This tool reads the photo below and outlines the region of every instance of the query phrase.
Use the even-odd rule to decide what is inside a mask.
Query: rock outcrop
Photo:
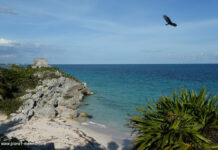
[[[62,73],[58,71],[49,71],[46,73],[54,78],[44,78],[45,71],[41,72],[34,73],[39,80],[39,85],[34,89],[30,89],[26,90],[26,94],[20,98],[26,102],[19,108],[16,114],[12,114],[12,120],[18,121],[25,122],[29,120],[34,116],[39,117],[50,118],[54,118],[58,116],[63,117],[67,119],[73,119],[79,116],[77,109],[80,104],[83,100],[85,95],[89,95],[93,94],[87,86],[86,83],[81,83],[73,79],[74,78],[67,77]]]

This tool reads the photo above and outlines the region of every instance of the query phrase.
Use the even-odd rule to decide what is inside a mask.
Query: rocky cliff
[[[25,95],[19,98],[25,101],[16,113],[11,114],[12,120],[17,121],[25,122],[29,120],[34,116],[44,118],[54,118],[58,116],[68,119],[74,119],[80,116],[77,110],[78,107],[83,100],[85,95],[89,95],[93,94],[87,86],[86,83],[82,83],[58,70],[59,69],[48,69],[50,70],[43,69],[43,71],[35,71],[34,77],[38,78],[38,85],[33,89],[28,89],[25,91]]]

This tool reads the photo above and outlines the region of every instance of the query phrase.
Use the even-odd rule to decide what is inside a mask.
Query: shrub
[[[37,79],[33,76],[33,72],[24,68],[15,66],[11,66],[13,67],[10,69],[6,69],[0,68],[0,93],[3,97],[4,98],[13,98],[16,96],[13,94],[17,93],[21,93],[24,92],[25,89],[30,88],[34,88],[37,84]]]
[[[137,115],[131,117],[130,120],[129,127],[133,129],[133,133],[135,133],[136,137],[134,141],[135,149],[149,150],[158,149],[179,149],[183,150],[188,149],[192,150],[207,149],[218,149],[218,144],[217,138],[218,130],[218,114],[217,103],[216,105],[217,100],[216,96],[212,97],[205,96],[206,90],[204,87],[198,95],[196,92],[183,90],[182,88],[180,95],[176,92],[173,93],[173,98],[167,97],[162,96],[157,102],[154,102],[154,107],[148,102],[148,108],[143,107],[139,108],[135,108],[141,113],[141,116]],[[213,139],[210,137],[216,137]]]
[[[47,104],[47,101],[43,101],[43,105]]]
[[[64,99],[69,99],[74,97],[70,95],[66,95],[65,94]]]
[[[11,113],[15,113],[23,103],[23,102],[22,100],[14,99],[5,99],[7,100],[0,101],[0,112],[6,114],[8,117]]]

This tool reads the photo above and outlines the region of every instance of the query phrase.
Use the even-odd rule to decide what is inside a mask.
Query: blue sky
[[[150,64],[183,63],[218,63],[218,0],[127,0],[0,0],[0,63],[32,63],[34,58],[48,58],[49,63],[54,64]],[[175,27],[167,26],[166,27],[162,15],[167,14],[179,26]]]

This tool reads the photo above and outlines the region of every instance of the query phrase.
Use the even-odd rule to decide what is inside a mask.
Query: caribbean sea
[[[94,95],[86,97],[84,102],[79,109],[81,112],[85,112],[93,116],[92,121],[99,123],[123,132],[130,131],[126,126],[128,117],[128,114],[137,114],[136,107],[139,106],[146,106],[146,101],[150,101],[157,100],[161,96],[171,96],[174,90],[180,90],[180,88],[192,89],[199,92],[204,85],[207,89],[207,94],[212,95],[218,95],[218,64],[165,64],[161,65],[155,64],[143,65],[145,64],[132,64],[128,65],[52,65],[71,75],[77,77],[82,82],[86,82],[88,86],[94,93]]]

